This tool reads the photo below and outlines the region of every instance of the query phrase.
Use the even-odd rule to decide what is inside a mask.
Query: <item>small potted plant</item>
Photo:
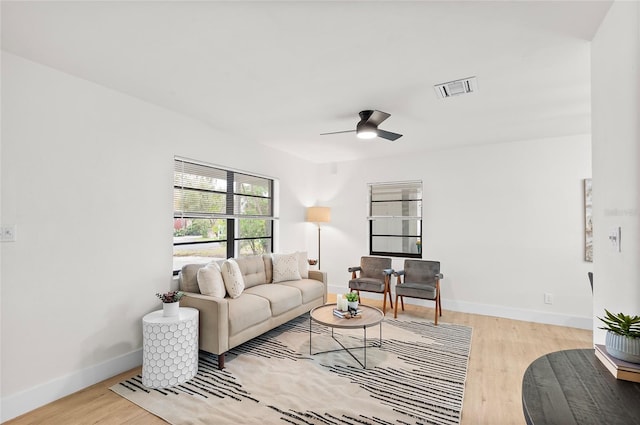
[[[351,309],[356,310],[358,309],[358,302],[359,298],[357,293],[355,292],[349,292],[344,295],[348,303],[348,307],[351,311]]]
[[[162,301],[163,305],[163,316],[168,317],[177,316],[179,313],[179,301],[184,295],[184,293],[180,291],[171,291],[166,293],[156,293],[156,296]]]
[[[640,316],[632,316],[621,313],[614,315],[605,309],[606,316],[603,318],[598,317],[606,326],[600,327],[599,329],[607,330],[605,345],[607,352],[612,356],[621,360],[634,363],[640,363]]]

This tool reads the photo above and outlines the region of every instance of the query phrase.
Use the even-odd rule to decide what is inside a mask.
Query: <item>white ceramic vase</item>
[[[163,316],[166,317],[174,317],[179,315],[179,302],[174,302],[172,303],[163,303]]]
[[[348,302],[348,307],[349,309],[353,309],[357,310],[358,308],[359,302],[357,301],[351,301],[353,302]]]

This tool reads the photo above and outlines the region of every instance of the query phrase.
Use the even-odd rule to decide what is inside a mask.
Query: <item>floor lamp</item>
[[[326,223],[330,222],[330,207],[317,207],[308,207],[306,213],[306,221],[316,223],[318,227],[318,269],[320,269],[320,253],[321,243],[320,232],[321,228],[320,223]]]

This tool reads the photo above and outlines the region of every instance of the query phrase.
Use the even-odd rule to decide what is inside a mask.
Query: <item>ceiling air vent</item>
[[[468,77],[470,78],[461,79],[440,84],[434,86],[436,92],[439,98],[448,98],[454,96],[470,93],[477,91],[477,86],[476,77]]]

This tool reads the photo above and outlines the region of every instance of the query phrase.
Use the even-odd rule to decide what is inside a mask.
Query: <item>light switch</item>
[[[15,225],[11,225],[9,226],[2,226],[0,229],[0,240],[3,242],[15,242],[16,240],[16,227]]]
[[[612,251],[617,252],[621,252],[621,229],[620,227],[616,227],[610,231],[609,236]]]

